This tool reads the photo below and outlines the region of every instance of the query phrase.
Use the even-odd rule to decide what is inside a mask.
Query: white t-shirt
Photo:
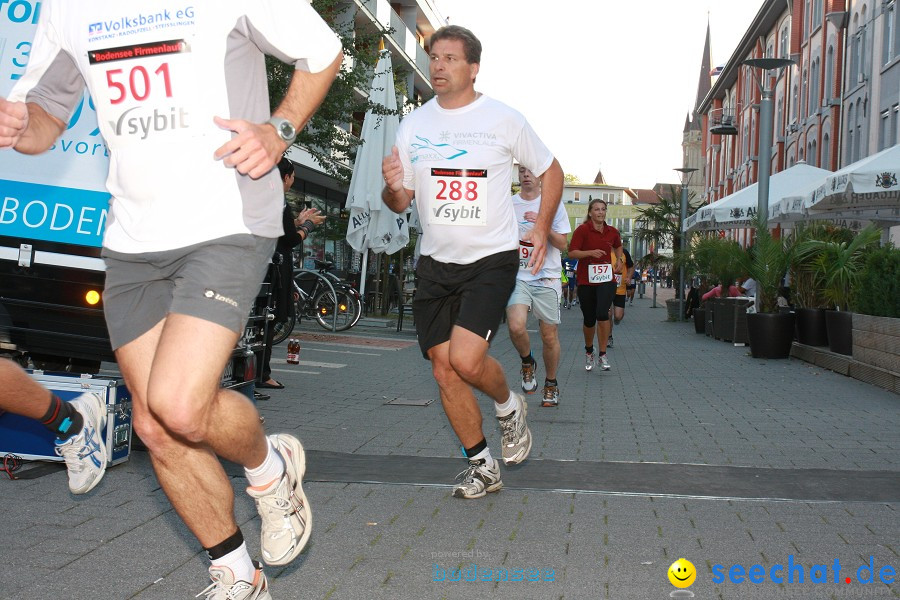
[[[553,162],[553,156],[520,113],[493,99],[482,95],[467,106],[452,110],[442,109],[435,97],[401,121],[397,136],[397,145],[404,170],[404,188],[414,191],[423,233],[421,253],[443,263],[470,264],[492,254],[518,249],[518,230],[510,196],[513,159],[517,160],[539,177]]]
[[[512,197],[513,205],[519,232],[519,269],[517,273],[517,278],[524,281],[535,281],[543,279],[561,279],[561,251],[548,242],[543,267],[536,275],[531,274],[531,269],[527,266],[530,259],[530,252],[533,248],[530,242],[524,242],[522,238],[524,234],[533,229],[534,223],[525,218],[525,212],[539,213],[542,196],[532,200],[526,200],[517,194]],[[571,228],[568,216],[562,203],[557,208],[551,228],[554,233],[567,234],[571,232]]]
[[[751,297],[755,297],[757,290],[757,285],[756,281],[751,278],[749,278],[739,285],[747,292],[745,292],[746,296]]]
[[[262,123],[270,117],[264,54],[270,54],[307,72],[320,72],[333,62],[341,47],[340,41],[306,0],[203,1],[115,0],[72,1],[44,0],[26,72],[11,92],[10,99],[37,103],[52,115],[67,123],[87,84],[98,115],[99,128],[111,152],[107,185],[112,197],[103,246],[122,253],[138,253],[174,249],[234,234],[249,233],[272,238],[282,235],[283,188],[276,168],[256,181],[213,159],[213,152],[233,136],[214,124],[213,116]]]

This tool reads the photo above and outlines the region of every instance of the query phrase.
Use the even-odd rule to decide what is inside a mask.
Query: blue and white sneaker
[[[80,433],[64,441],[56,441],[55,453],[64,458],[67,467],[69,489],[74,494],[85,494],[96,486],[104,475],[107,465],[107,453],[104,437],[106,422],[105,402],[98,394],[88,392],[69,402],[83,417],[83,426]]]

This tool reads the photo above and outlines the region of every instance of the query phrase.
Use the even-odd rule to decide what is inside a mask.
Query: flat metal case
[[[86,392],[98,393],[105,401],[107,421],[104,435],[109,465],[114,465],[128,460],[130,456],[132,436],[132,409],[131,396],[122,378],[85,375],[71,375],[63,373],[47,373],[37,370],[28,372],[33,379],[67,402]],[[55,435],[37,421],[7,412],[0,415],[0,457],[11,454],[27,460],[63,461],[55,452]]]

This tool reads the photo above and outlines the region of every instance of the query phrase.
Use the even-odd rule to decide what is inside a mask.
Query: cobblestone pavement
[[[637,299],[616,331],[610,372],[584,372],[580,310],[563,310],[560,408],[541,409],[536,395],[528,396],[535,444],[529,462],[504,470],[506,488],[479,501],[462,501],[449,496],[454,476],[465,467],[408,319],[404,332],[360,326],[337,337],[303,323],[296,332],[302,337],[301,366],[274,361],[275,377],[288,386],[258,405],[269,430],[295,433],[310,452],[308,492],[316,521],[311,545],[291,566],[267,569],[274,599],[430,598],[643,599],[679,597],[665,571],[680,556],[694,563],[698,578],[688,589],[697,598],[900,598],[900,491],[900,398],[891,392],[796,361],[752,360],[747,349],[694,334],[691,323],[666,323],[663,301],[672,290],[661,290],[656,309],[649,298]],[[191,597],[205,587],[205,557],[173,512],[155,480],[146,453],[134,452],[130,461],[110,469],[104,482],[84,498],[69,496],[61,469],[34,469],[44,476],[0,483],[4,525],[0,530],[0,599],[166,599]],[[229,465],[237,495],[236,512],[253,553],[258,553],[258,520],[237,468]],[[723,493],[714,481],[723,467],[753,467],[727,471],[761,478],[757,493],[743,486]],[[506,370],[511,386],[517,386],[518,356],[502,331],[491,350]],[[487,439],[496,448],[500,437],[488,399],[481,398]],[[672,493],[682,473],[693,492]],[[837,502],[834,486],[815,483],[847,481]],[[540,357],[540,340],[534,332],[534,356]],[[283,359],[283,345],[273,355]]]

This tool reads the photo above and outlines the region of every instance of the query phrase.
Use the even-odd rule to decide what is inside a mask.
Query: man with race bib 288
[[[422,354],[430,361],[445,412],[469,462],[453,492],[456,498],[479,498],[502,487],[498,462],[492,457],[482,430],[482,416],[473,388],[493,398],[502,433],[502,457],[508,465],[527,459],[533,441],[525,420],[527,407],[521,395],[510,390],[500,363],[488,355],[490,341],[497,331],[515,282],[518,265],[519,232],[510,195],[513,160],[517,161],[543,180],[543,202],[528,241],[534,245],[529,265],[534,275],[541,269],[547,252],[548,234],[562,193],[563,175],[561,167],[521,114],[473,89],[480,66],[481,44],[471,31],[455,25],[440,28],[431,37],[430,76],[436,97],[406,117],[398,130],[396,146],[383,162],[384,201],[393,212],[404,212],[415,196],[422,225],[421,256],[417,266],[418,289],[412,306]]]
[[[625,264],[622,242],[618,230],[606,223],[607,204],[603,200],[593,199],[589,204],[587,218],[575,231],[569,245],[569,256],[578,259],[577,275],[579,303],[583,314],[583,331],[585,347],[585,371],[591,371],[595,363],[595,350],[593,342],[596,333],[599,355],[598,360],[602,370],[609,370],[610,366],[606,353],[610,331],[609,314],[617,286],[615,275],[622,272]],[[618,259],[613,266],[611,257],[614,252]]]

